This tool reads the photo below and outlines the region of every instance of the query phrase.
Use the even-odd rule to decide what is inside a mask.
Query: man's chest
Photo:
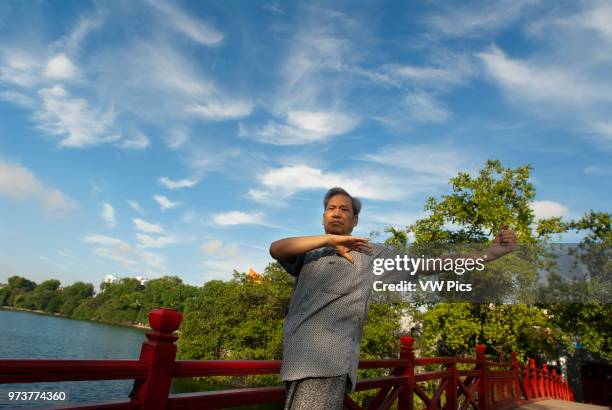
[[[329,248],[307,255],[298,279],[298,288],[306,291],[319,290],[342,295],[359,291],[363,291],[371,282],[371,261],[369,256],[365,254],[357,252],[350,252],[354,259],[354,263],[349,262],[347,259],[336,254],[334,250]]]

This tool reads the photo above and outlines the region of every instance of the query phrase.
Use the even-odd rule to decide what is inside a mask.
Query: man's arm
[[[439,257],[439,259],[454,259],[452,260],[461,259],[473,259],[471,260],[481,259],[486,263],[493,261],[513,251],[516,247],[516,237],[514,232],[504,225],[492,242],[491,246],[485,250],[463,254],[445,255]],[[419,274],[436,273],[440,270],[435,269],[435,263],[430,270],[423,266],[415,273]]]
[[[327,246],[335,246],[337,253],[353,263],[353,259],[349,253],[352,249],[361,252],[368,252],[371,248],[367,238],[355,237],[348,235],[339,235],[327,234],[325,235],[296,237],[292,237],[286,238],[273,242],[270,247],[270,255],[275,259],[279,261],[286,261],[312,250]]]

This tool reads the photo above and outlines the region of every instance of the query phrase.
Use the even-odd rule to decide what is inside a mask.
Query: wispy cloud
[[[117,238],[99,234],[91,234],[82,238],[82,241],[89,244],[109,246],[121,246],[125,247],[130,246],[122,240]]]
[[[612,176],[612,166],[607,166],[593,165],[585,168],[584,171],[587,174],[597,176]]]
[[[114,209],[111,204],[107,203],[103,203],[102,206],[101,218],[104,220],[109,228],[113,228],[115,227],[117,223]]]
[[[432,34],[453,37],[477,37],[501,30],[516,22],[527,7],[538,2],[537,0],[504,0],[492,2],[486,1],[468,2],[457,5],[452,3],[448,6],[442,6],[441,10],[428,16],[425,21]]]
[[[96,109],[89,108],[86,99],[72,97],[63,86],[56,85],[49,88],[43,88],[38,93],[42,101],[42,106],[35,112],[34,116],[39,128],[61,139],[59,145],[63,147],[83,147],[110,142],[119,140],[120,136],[113,132],[113,127],[115,115],[112,107],[104,112]]]
[[[131,245],[125,241],[117,238],[98,234],[91,234],[82,238],[81,241],[88,244],[94,245],[93,253],[98,256],[111,260],[125,268],[135,273],[143,273],[157,275],[163,274],[167,272],[166,261],[164,257]]]
[[[353,115],[339,112],[331,112],[289,111],[287,115],[285,123],[279,123],[275,121],[269,121],[265,126],[251,130],[244,126],[241,126],[240,135],[247,136],[262,142],[278,145],[300,145],[315,142],[326,141],[332,137],[346,133],[355,128],[359,123],[359,119]]]
[[[58,189],[48,187],[42,182],[28,169],[18,164],[13,163],[0,159],[0,196],[23,201],[34,201],[38,203],[47,211],[54,213],[64,213],[74,211],[77,207],[76,202],[68,197]]]
[[[169,149],[175,150],[180,148],[189,142],[189,133],[187,128],[183,127],[176,127],[168,131],[166,135],[164,140]]]
[[[253,199],[260,202],[266,202],[272,199],[277,202],[287,198],[299,191],[317,189],[328,189],[334,186],[341,186],[356,196],[370,199],[383,200],[399,200],[411,194],[402,185],[401,179],[389,174],[373,171],[353,172],[349,171],[341,173],[327,172],[321,169],[312,167],[308,165],[296,165],[271,169],[261,174],[258,178],[264,189],[253,189],[249,191],[249,196]],[[358,179],[353,176],[357,174],[362,175]]]
[[[261,224],[263,220],[264,215],[260,212],[252,213],[247,213],[239,211],[231,211],[229,212],[214,214],[212,218],[215,224],[223,226],[234,225],[257,224]]]
[[[223,39],[223,34],[209,24],[207,24],[193,17],[176,7],[172,3],[161,0],[147,0],[153,7],[164,14],[164,18],[171,24],[173,28],[197,43],[207,46],[215,46],[220,44]]]
[[[132,219],[135,229],[142,232],[146,233],[150,233],[159,234],[163,232],[163,228],[161,225],[148,222],[139,218]]]
[[[162,248],[168,245],[176,243],[178,241],[174,237],[170,236],[164,236],[162,235],[158,236],[154,236],[138,233],[137,232],[136,237],[139,243],[138,246],[142,248]]]
[[[170,200],[165,196],[161,195],[154,195],[154,199],[160,206],[162,210],[172,209],[177,207],[182,204],[179,202],[174,202]]]
[[[31,88],[38,84],[40,80],[41,65],[38,59],[24,51],[17,48],[15,49],[6,49],[0,50],[0,57],[2,58],[0,66],[0,81],[9,84],[25,88]]]
[[[161,177],[157,180],[161,185],[167,188],[172,190],[184,188],[189,188],[195,186],[198,182],[197,180],[185,179],[177,180],[173,180],[167,177]]]
[[[137,201],[133,200],[126,200],[126,202],[131,208],[139,213],[144,215],[146,213],[139,203]]]
[[[146,148],[150,146],[150,142],[149,138],[145,135],[141,133],[137,133],[129,138],[120,140],[117,144],[120,147],[124,149],[128,149],[141,150]]]
[[[269,261],[269,257],[262,257],[262,250],[255,250],[237,243],[229,242],[225,242],[216,239],[204,242],[200,247],[202,254],[206,280],[225,278],[235,270],[245,273],[250,266],[261,272],[265,266]]]
[[[489,51],[480,53],[479,56],[483,61],[486,71],[491,77],[495,81],[507,91],[510,97],[520,97],[525,100],[536,103],[545,102],[551,104],[561,104],[573,106],[596,101],[612,101],[612,91],[608,85],[597,83],[578,77],[570,71],[557,65],[547,67],[533,61],[525,61],[508,57],[502,50],[494,46]]]
[[[187,112],[192,113],[203,119],[213,121],[221,121],[242,118],[250,115],[254,105],[248,101],[234,101],[216,102],[210,101],[203,104],[196,104],[186,107]]]
[[[424,145],[418,144],[413,145],[405,144],[390,145],[382,147],[376,151],[371,153],[363,154],[359,159],[376,163],[385,166],[391,166],[410,171],[414,173],[423,174],[428,174],[439,176],[442,180],[441,182],[446,183],[450,177],[455,175],[460,171],[470,167],[470,157],[469,153],[449,147],[447,143],[442,142],[440,143]],[[426,161],[422,160],[427,157]]]

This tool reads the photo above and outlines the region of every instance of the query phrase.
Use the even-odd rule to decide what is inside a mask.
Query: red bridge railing
[[[0,384],[69,381],[133,379],[134,385],[131,396],[123,400],[89,404],[61,406],[54,409],[138,409],[151,410],[174,409],[215,409],[264,403],[283,402],[285,389],[281,386],[234,389],[191,393],[169,394],[172,378],[218,376],[238,376],[279,373],[281,361],[193,361],[175,360],[177,335],[173,335],[183,318],[179,312],[169,309],[155,309],[148,314],[152,331],[146,333],[139,360],[22,360],[0,359]],[[415,405],[429,409],[475,409],[482,410],[513,407],[524,402],[549,398],[573,401],[573,393],[564,379],[553,369],[550,373],[546,365],[538,369],[533,358],[527,366],[520,365],[513,352],[510,364],[485,360],[485,345],[477,345],[475,358],[442,357],[418,358],[414,355],[413,337],[401,337],[401,351],[398,359],[360,360],[359,369],[383,368],[390,369],[388,376],[359,380],[356,387],[357,391],[377,389],[376,395],[366,408],[371,409],[387,409],[396,402],[400,410],[413,409]],[[345,395],[345,409],[363,409],[353,400]],[[443,370],[415,372],[415,369],[435,365],[441,366]]]

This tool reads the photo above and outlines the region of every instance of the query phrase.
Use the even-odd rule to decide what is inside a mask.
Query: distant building
[[[108,275],[105,275],[102,281],[103,283],[108,284],[112,283],[116,284],[121,283],[122,278],[120,278],[116,276],[111,274],[106,274]],[[145,286],[149,279],[143,276],[136,276],[135,279],[139,281],[142,286]]]
[[[144,286],[145,286],[149,280],[148,278],[141,276],[136,276],[135,279],[137,279],[143,287]]]
[[[102,282],[106,284],[113,283],[120,283],[121,281],[121,279],[113,275],[109,274],[105,275]]]

